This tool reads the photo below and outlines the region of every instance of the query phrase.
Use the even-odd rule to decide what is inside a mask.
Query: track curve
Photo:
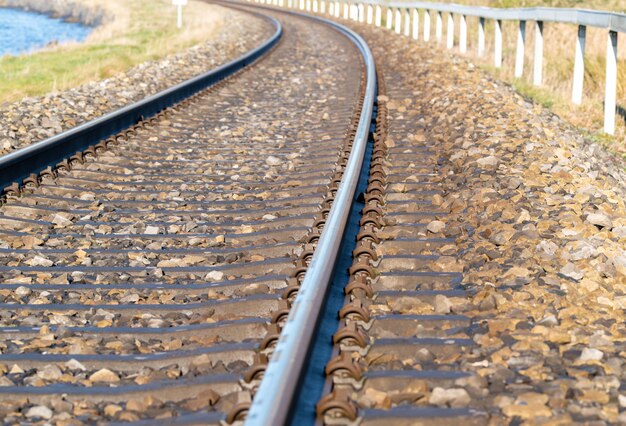
[[[327,216],[338,179],[348,158],[358,118],[363,87],[361,55],[350,40],[325,24],[274,12],[286,30],[278,46],[255,66],[187,100],[47,174],[9,196],[0,210],[0,329],[5,335],[0,356],[0,412],[6,423],[63,421],[68,422],[136,422],[148,424],[206,424],[237,421],[245,414],[294,297]]]

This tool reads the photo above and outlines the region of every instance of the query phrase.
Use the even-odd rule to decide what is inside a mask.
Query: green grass
[[[112,36],[96,37],[87,43],[62,46],[55,49],[17,57],[7,56],[0,59],[0,103],[18,100],[26,96],[37,96],[53,91],[65,90],[88,81],[103,79],[127,70],[137,64],[150,60],[154,60],[198,43],[203,39],[203,35],[210,36],[217,27],[213,24],[207,32],[207,21],[203,22],[207,15],[209,6],[199,3],[189,5],[187,12],[190,17],[192,10],[197,18],[190,19],[185,29],[180,31],[176,28],[173,10],[169,2],[145,0],[130,0],[126,2],[119,0],[113,0],[109,3],[121,8],[128,14],[130,25],[119,28],[113,23]]]
[[[530,99],[546,108],[551,109],[555,105],[555,100],[551,93],[544,89],[538,88],[521,79],[515,79],[512,84],[516,91],[522,95]]]

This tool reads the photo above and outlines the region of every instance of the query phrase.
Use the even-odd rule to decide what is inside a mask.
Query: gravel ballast
[[[385,424],[418,424],[421,411],[407,408],[427,408],[438,416],[457,416],[465,424],[622,424],[626,422],[624,358],[626,290],[626,216],[623,165],[554,114],[529,101],[467,61],[385,30],[351,24],[362,34],[373,50],[386,92],[378,99],[388,112],[388,137],[383,141],[389,153],[382,164],[388,184],[381,209],[384,224],[377,233],[376,262],[370,262],[372,298],[358,296],[374,323],[360,329],[368,346],[364,357],[345,344],[346,359],[359,363],[359,369],[379,375],[349,390],[346,397],[367,420],[366,409],[393,410]],[[413,324],[411,328],[375,326],[387,316]],[[462,373],[467,376],[445,382],[440,372]],[[342,387],[336,384],[334,396],[338,398]],[[423,378],[426,371],[434,377],[430,382]],[[468,410],[455,415],[450,409]],[[414,377],[403,382],[398,377]]]
[[[273,26],[267,21],[246,13],[216,6],[212,6],[227,24],[223,26],[214,38],[177,54],[168,56],[160,60],[143,63],[125,72],[104,80],[91,82],[69,90],[37,97],[28,97],[14,103],[7,104],[0,106],[0,156],[55,135],[61,132],[137,101],[214,68],[235,58],[257,46],[272,34]]]

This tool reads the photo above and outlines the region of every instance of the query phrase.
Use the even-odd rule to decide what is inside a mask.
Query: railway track
[[[450,217],[456,208],[442,202],[445,175],[436,144],[424,138],[421,120],[396,112],[405,102],[406,94],[410,89],[410,68],[395,64],[394,73],[380,72],[377,128],[363,211],[344,301],[339,313],[340,325],[333,337],[333,356],[326,366],[326,392],[316,407],[325,424],[343,424],[357,422],[368,425],[446,425],[458,422],[474,425],[488,424],[485,402],[480,392],[486,383],[459,360],[463,355],[472,359],[477,322],[472,319],[482,313],[471,298],[477,291],[463,282],[463,268],[458,262],[457,240],[463,231]],[[389,104],[396,113],[390,117]]]
[[[359,123],[368,86],[362,55],[354,40],[327,22],[272,11],[263,13],[278,18],[284,31],[280,42],[254,65],[48,169],[37,147],[14,153],[2,166],[16,176],[42,171],[6,188],[0,214],[0,329],[4,337],[0,343],[0,414],[5,424],[38,423],[72,424],[106,422],[205,424],[240,421],[247,412],[307,268],[325,223],[330,220],[333,198],[341,196],[341,177],[350,157],[354,136],[364,132]]]

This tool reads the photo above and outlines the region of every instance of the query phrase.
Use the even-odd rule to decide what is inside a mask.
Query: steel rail
[[[376,75],[374,58],[366,42],[357,33],[342,25],[326,19],[290,11],[275,9],[281,13],[286,13],[323,23],[337,30],[346,36],[357,46],[363,57],[366,69],[365,96],[350,156],[332,206],[311,261],[259,387],[253,399],[245,424],[249,426],[277,426],[287,423],[310,350],[312,341],[339,252],[351,207],[355,197],[355,193],[365,154],[376,91]]]
[[[552,22],[574,24],[602,28],[618,32],[626,32],[626,14],[620,13],[570,8],[535,7],[529,8],[493,8],[481,6],[468,6],[451,3],[439,3],[423,1],[405,1],[363,0],[358,0],[358,3],[376,6],[403,9],[419,9],[479,17],[496,20],[512,20]]]
[[[260,45],[241,56],[212,70],[171,87],[151,96],[44,140],[0,157],[0,190],[14,182],[19,182],[30,174],[37,173],[94,144],[157,114],[161,111],[213,85],[255,62],[274,47],[282,37],[283,30],[279,21],[271,17],[255,13],[258,16],[271,22],[275,28],[274,34]]]

